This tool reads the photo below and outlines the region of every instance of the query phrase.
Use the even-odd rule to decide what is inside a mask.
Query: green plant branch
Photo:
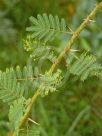
[[[84,20],[81,25],[77,28],[75,32],[73,32],[72,36],[67,44],[65,48],[61,53],[56,60],[52,65],[49,71],[49,74],[52,74],[56,68],[57,66],[61,61],[65,55],[66,53],[70,52],[71,47],[72,45],[78,37],[80,33],[86,26],[90,21],[95,16],[98,11],[98,10],[102,9],[102,0],[101,2],[96,5],[96,6],[88,16]],[[29,105],[25,113],[20,122],[19,128],[21,128],[26,122],[28,118],[33,105],[35,102],[37,98],[40,94],[40,91],[42,87],[43,84],[43,82],[33,96]],[[15,134],[11,135],[14,136],[15,136]]]

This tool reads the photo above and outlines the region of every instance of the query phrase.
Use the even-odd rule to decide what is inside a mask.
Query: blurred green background
[[[91,78],[84,82],[84,84],[78,81],[73,84],[69,81],[66,82],[64,86],[60,90],[60,91],[50,95],[43,99],[39,98],[36,103],[35,107],[32,111],[32,116],[35,120],[41,124],[41,136],[102,136],[102,81],[95,78]],[[29,25],[29,19],[28,19],[31,15],[35,16],[39,13],[52,13],[53,15],[57,15],[66,19],[68,25],[74,31],[80,24],[86,16],[95,6],[98,0],[0,0],[0,69],[4,71],[6,67],[16,66],[18,64],[22,66],[25,65],[28,57],[26,53],[23,49],[23,44],[22,40],[26,34],[25,28]],[[81,33],[80,38],[76,41],[75,45],[80,49],[88,51],[89,50],[97,57],[99,62],[102,63],[102,12],[98,13],[96,19],[95,17],[96,22],[89,26]],[[0,101],[0,136],[9,136],[8,117],[7,118],[8,111],[8,107],[6,106]]]

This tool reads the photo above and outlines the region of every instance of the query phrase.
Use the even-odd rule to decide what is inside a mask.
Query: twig
[[[80,33],[86,26],[91,19],[94,19],[92,18],[96,15],[97,11],[101,9],[102,7],[102,2],[98,3],[94,9],[92,11],[86,18],[82,23],[76,30],[77,31],[73,32],[71,39],[70,39],[65,48],[58,57],[51,67],[49,71],[49,74],[52,74],[56,68],[57,66],[61,61],[65,55],[65,54],[70,52],[71,47],[75,41],[78,37]],[[36,99],[40,94],[40,91],[42,87],[43,84],[43,82],[35,93],[31,100],[31,101],[25,113],[20,122],[19,128],[20,128],[24,125],[28,118],[33,105],[35,103]],[[15,136],[15,134],[12,135]]]

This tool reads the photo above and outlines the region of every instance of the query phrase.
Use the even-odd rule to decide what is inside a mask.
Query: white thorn
[[[30,118],[28,118],[28,120],[37,125],[41,125]]]
[[[94,20],[88,20],[91,22],[97,22]]]
[[[71,49],[70,48],[71,52],[76,52],[81,50]]]

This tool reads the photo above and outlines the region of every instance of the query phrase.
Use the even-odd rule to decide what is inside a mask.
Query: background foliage
[[[44,136],[58,136],[56,135],[63,136],[97,136],[102,135],[102,82],[96,78],[90,78],[83,83],[78,80],[74,82],[74,86],[70,80],[66,82],[64,86],[59,91],[54,94],[51,94],[43,99],[39,98],[31,115],[36,121],[40,123],[41,135]],[[28,19],[31,15],[35,16],[39,13],[50,13],[53,15],[57,15],[61,17],[65,18],[68,25],[74,31],[79,25],[85,17],[92,9],[95,5],[98,0],[56,0],[21,0],[23,1],[17,0],[1,0],[0,3],[0,69],[4,70],[7,67],[15,66],[19,64],[23,67],[26,63],[27,55],[23,48],[22,40],[26,35],[25,28],[30,24]],[[85,49],[86,51],[90,51],[97,57],[99,62],[102,63],[102,12],[100,12],[95,19],[97,21],[90,26],[89,26],[81,33],[80,38],[76,41],[75,46],[81,50],[81,53]],[[2,102],[0,100],[0,135],[2,136],[9,135],[8,132],[9,129],[7,111],[8,113],[8,107],[4,107]],[[60,45],[60,49],[64,47],[66,42],[70,38],[64,35],[63,39],[66,39],[62,43],[58,38],[55,42],[56,45]],[[63,63],[63,71],[65,65]]]

